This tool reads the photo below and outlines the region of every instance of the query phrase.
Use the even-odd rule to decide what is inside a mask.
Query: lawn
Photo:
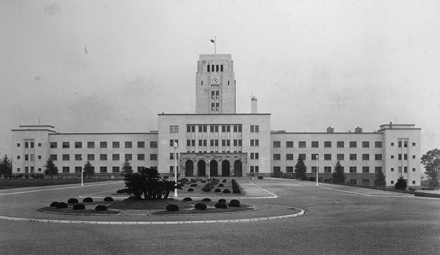
[[[55,185],[74,184],[78,184],[82,183],[80,179],[28,179],[22,178],[20,179],[0,179],[0,189],[9,189],[18,188],[31,187],[48,186]],[[107,181],[111,181],[111,179],[84,179],[84,183],[97,182]]]

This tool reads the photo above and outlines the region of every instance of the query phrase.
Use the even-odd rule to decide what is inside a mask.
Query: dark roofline
[[[383,136],[383,133],[379,132],[362,132],[358,133],[354,132],[334,132],[330,133],[326,132],[281,132],[271,131],[270,135],[271,134],[337,134],[344,135],[351,134],[355,135],[362,134],[382,134]]]
[[[206,116],[207,115],[215,116],[228,115],[226,116],[235,115],[271,115],[271,113],[239,113],[221,114],[211,114],[207,113],[199,114],[190,114],[186,113],[178,114],[170,114],[160,113],[162,114],[158,114],[158,116],[193,116],[202,115]]]
[[[155,134],[159,134],[156,132],[141,132],[143,133],[137,132],[130,133],[124,132],[118,133],[114,132],[116,133],[54,133],[49,135],[133,135],[137,134],[142,135]]]
[[[55,133],[57,131],[46,129],[13,129],[10,131],[44,131],[51,132]]]
[[[397,128],[391,127],[393,128],[383,128],[378,130],[378,131],[391,130],[421,130],[421,128]]]
[[[48,125],[19,125],[20,128],[24,127],[22,128],[31,127],[46,127],[55,128],[54,126]]]

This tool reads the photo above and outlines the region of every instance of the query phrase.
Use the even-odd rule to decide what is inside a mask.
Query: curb
[[[138,222],[134,222],[126,221],[128,222],[118,221],[81,221],[59,220],[40,219],[24,218],[20,218],[4,216],[0,216],[0,219],[6,220],[17,221],[23,221],[45,223],[59,223],[82,224],[105,225],[164,225],[187,224],[197,224],[220,223],[234,223],[253,222],[268,221],[285,219],[294,218],[304,215],[305,211],[301,208],[299,213],[279,216],[264,217],[258,218],[239,219],[221,220],[190,221],[162,221]]]

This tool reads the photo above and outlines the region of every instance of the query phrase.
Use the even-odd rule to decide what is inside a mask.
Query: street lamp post
[[[174,198],[177,198],[178,197],[177,190],[177,163],[176,150],[178,146],[177,142],[174,142],[174,171],[175,175],[174,177],[175,185],[174,194]]]
[[[210,180],[210,161],[212,160],[208,160],[208,176]]]
[[[318,188],[318,180],[319,176],[318,178],[319,166],[319,155],[316,155],[317,164],[316,175],[316,185]]]
[[[84,186],[83,181],[83,164],[82,166],[83,162],[83,156],[81,153],[81,172],[80,170],[81,178],[81,186]]]

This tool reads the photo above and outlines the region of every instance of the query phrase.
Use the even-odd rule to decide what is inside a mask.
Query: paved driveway
[[[366,196],[310,186],[306,183],[287,180],[268,180],[254,180],[254,183],[279,196],[278,198],[252,199],[248,201],[260,208],[278,208],[299,207],[306,211],[305,215],[296,218],[281,220],[254,222],[171,225],[109,225],[63,224],[0,220],[0,254],[302,254],[437,254],[440,249],[440,199],[430,199],[414,197],[400,197]],[[122,183],[109,183],[98,186],[89,186],[81,188],[66,186],[61,189],[24,193],[19,190],[1,191],[0,196],[0,215],[17,216],[33,215],[37,217],[48,217],[44,214],[36,213],[35,209],[46,205],[52,201],[63,201],[71,197],[101,193],[107,191],[112,192],[123,187]],[[237,217],[232,215],[223,217]],[[4,193],[17,193],[8,195]]]

